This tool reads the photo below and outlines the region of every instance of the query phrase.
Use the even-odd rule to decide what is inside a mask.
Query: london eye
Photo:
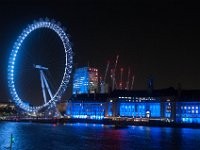
[[[43,109],[53,106],[59,101],[65,92],[68,86],[72,69],[73,58],[72,53],[72,48],[70,43],[68,34],[66,34],[63,28],[60,23],[56,23],[54,20],[50,20],[47,18],[45,19],[40,19],[39,21],[35,21],[31,24],[26,27],[21,33],[14,44],[11,52],[9,57],[8,66],[8,85],[10,94],[12,99],[17,106],[26,112],[31,113],[36,113]],[[53,46],[51,41],[41,43],[43,37],[46,41],[50,36],[55,37],[58,42],[58,46]],[[59,72],[59,77],[56,81],[56,86],[52,86],[52,84],[50,80],[50,76],[53,71],[54,76],[53,79],[55,79]],[[34,105],[34,95],[41,95],[41,97],[36,99],[42,99],[40,103]],[[54,70],[59,68],[58,62],[60,62],[62,67],[62,73],[56,70]],[[36,90],[38,88],[39,94],[33,90],[35,89],[30,86],[35,86],[37,85]],[[29,93],[28,90],[32,92],[32,96],[26,95]],[[36,34],[40,34],[38,39],[36,38]],[[45,33],[51,34],[45,37]],[[51,58],[45,58],[45,56],[51,56]],[[50,66],[54,63],[55,64],[53,68]],[[34,40],[38,42],[39,41],[40,43],[35,43],[34,44]],[[33,53],[31,54],[29,53],[29,49]],[[60,53],[61,59],[57,55]],[[29,101],[30,98],[33,98],[33,100]],[[35,78],[30,76],[35,75]],[[26,57],[22,56],[26,54]],[[21,63],[21,67],[19,67]],[[54,51],[54,53],[51,52]]]

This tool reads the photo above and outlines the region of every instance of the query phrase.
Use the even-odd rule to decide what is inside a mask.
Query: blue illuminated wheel
[[[55,105],[56,102],[60,100],[68,85],[70,78],[70,77],[72,70],[72,61],[73,63],[72,49],[67,35],[59,24],[56,24],[55,21],[50,21],[47,19],[43,20],[41,19],[38,21],[36,21],[32,24],[27,26],[22,32],[15,42],[9,58],[8,67],[8,85],[11,96],[16,105],[27,112],[31,113],[35,113],[41,110],[42,109],[47,107],[51,105]],[[14,83],[15,67],[15,62],[17,55],[18,52],[25,38],[32,32],[41,28],[46,28],[51,30],[55,32],[59,37],[62,42],[65,53],[65,65],[64,74],[61,81],[59,86],[55,93],[50,100],[42,105],[38,106],[31,106],[24,102],[19,96],[16,90],[15,81]]]

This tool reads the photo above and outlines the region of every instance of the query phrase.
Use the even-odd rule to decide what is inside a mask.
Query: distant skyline
[[[71,36],[71,41],[73,45],[74,59],[74,64],[78,67],[87,66],[89,61],[91,67],[99,68],[100,72],[104,75],[106,64],[109,59],[113,65],[117,54],[119,54],[119,62],[117,72],[120,73],[120,67],[125,67],[124,74],[127,77],[128,67],[130,67],[135,76],[134,89],[147,89],[147,80],[149,76],[153,76],[155,89],[167,88],[171,86],[176,88],[178,83],[181,83],[183,89],[200,89],[200,18],[200,10],[199,5],[178,1],[161,2],[139,1],[131,2],[127,0],[109,1],[97,1],[87,0],[83,2],[78,0],[72,1],[62,0],[51,2],[45,0],[39,1],[35,1],[31,0],[27,1],[17,1],[0,1],[0,16],[1,20],[0,29],[0,101],[6,101],[9,97],[7,82],[7,66],[9,54],[16,39],[25,27],[36,19],[48,17],[60,22],[66,27],[67,31]]]

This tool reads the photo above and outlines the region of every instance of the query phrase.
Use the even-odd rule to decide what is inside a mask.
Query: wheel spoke
[[[71,71],[72,73],[72,49],[68,39],[67,35],[64,31],[60,26],[53,22],[40,20],[40,21],[34,23],[30,25],[28,25],[27,29],[26,27],[18,38],[14,45],[10,55],[8,69],[8,81],[11,97],[12,95],[12,100],[21,108],[27,112],[32,113],[37,112],[41,109],[58,101],[59,100],[66,89],[69,82]],[[66,68],[64,69],[65,71],[62,80],[61,84],[58,88],[50,101],[45,104],[41,106],[37,106],[35,107],[29,106],[25,103],[23,101],[19,96],[15,88],[14,79],[15,75],[13,74],[19,74],[27,71],[32,70],[32,69],[29,64],[29,67],[21,67],[15,68],[15,59],[16,61],[18,51],[20,51],[21,46],[24,40],[29,34],[35,30],[41,28],[45,28],[50,29],[56,33],[59,37],[62,42],[64,49],[65,53],[65,57],[68,57],[67,62],[61,60]],[[35,58],[32,58],[32,55],[27,51],[23,51],[25,55],[24,59],[28,59],[31,65],[34,61]],[[50,60],[50,65],[58,63],[53,60]],[[47,56],[51,56],[55,54],[55,50],[54,53],[48,54],[47,55]],[[46,80],[45,84],[48,85],[46,82],[47,82]],[[49,43],[52,44],[52,42]]]

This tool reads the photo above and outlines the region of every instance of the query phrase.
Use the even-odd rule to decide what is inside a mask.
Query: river
[[[78,123],[74,124],[60,124],[60,125],[32,123],[0,122],[0,150],[8,149],[10,142],[10,138],[11,134],[14,136],[13,150],[169,150],[173,149],[180,150],[200,150],[200,129],[178,128],[152,127],[136,126],[130,126],[127,128],[119,129],[115,129],[112,125],[94,124],[82,124]]]

